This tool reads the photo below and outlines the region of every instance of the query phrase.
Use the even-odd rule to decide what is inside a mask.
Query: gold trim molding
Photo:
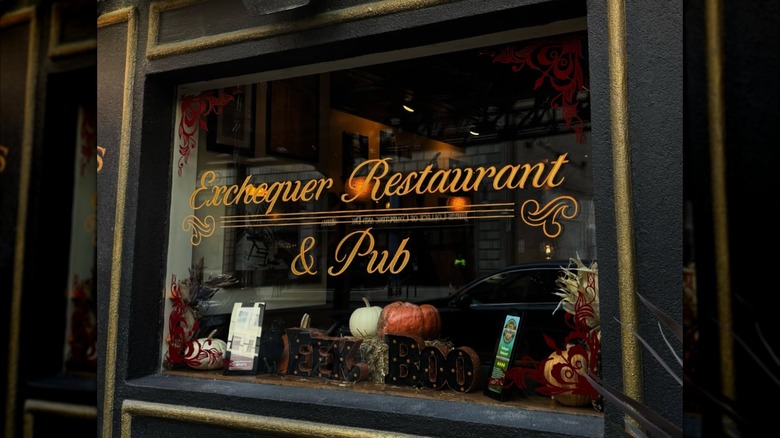
[[[723,12],[721,0],[706,0],[705,5],[705,16],[707,92],[709,145],[711,160],[711,185],[715,258],[717,306],[720,350],[721,382],[723,394],[731,400],[737,395],[734,380],[735,371],[733,345],[733,327],[731,299],[729,252],[725,140],[725,103],[723,94],[724,86],[722,69],[724,64],[723,45]]]
[[[628,73],[627,69],[625,5],[623,0],[607,0],[607,13],[609,62],[611,132],[612,137],[616,231],[618,288],[620,318],[624,328],[621,332],[623,380],[625,394],[638,401],[643,399],[642,367],[640,345],[631,330],[638,331],[638,322],[636,266],[630,148],[628,126],[629,113],[628,106]]]
[[[96,406],[81,405],[32,399],[27,399],[24,405],[24,438],[34,438],[34,416],[36,413],[57,414],[63,417],[67,417],[87,419],[97,419],[97,410]]]
[[[189,423],[214,425],[227,428],[283,436],[290,436],[309,437],[314,436],[340,438],[356,438],[411,437],[411,435],[391,433],[373,429],[367,429],[290,419],[246,414],[235,412],[156,403],[134,400],[125,400],[122,405],[121,432],[121,438],[131,438],[132,422],[135,417],[144,417],[164,419]]]
[[[322,13],[303,19],[270,24],[177,42],[158,44],[161,21],[160,17],[164,12],[194,5],[204,0],[179,0],[177,1],[156,1],[150,4],[149,19],[149,28],[146,53],[149,60],[250,41],[288,34],[335,25],[347,22],[380,17],[412,10],[417,10],[451,3],[456,0],[417,0],[381,1],[353,6]]]
[[[0,16],[0,28],[10,27],[10,26],[35,20],[35,7],[29,7],[10,12]]]
[[[62,26],[62,11],[87,3],[83,1],[75,3],[54,3],[51,8],[51,17],[49,47],[49,55],[51,58],[68,56],[90,51],[97,49],[97,38],[61,44],[59,38]]]
[[[9,336],[7,366],[7,380],[5,436],[14,437],[16,423],[18,387],[17,388],[21,313],[21,300],[23,285],[25,239],[27,218],[28,194],[29,189],[34,131],[35,107],[35,89],[37,84],[39,40],[36,15],[36,8],[32,6],[9,13],[0,17],[0,29],[27,22],[29,27],[29,36],[27,56],[27,66],[25,84],[25,95],[19,177],[19,187],[14,254],[14,265],[11,296]]]
[[[106,13],[98,17],[97,23],[97,27],[100,28],[105,27],[111,25],[122,23],[129,22],[131,18],[135,13],[134,8],[129,7]]]
[[[104,394],[102,417],[102,437],[110,438],[112,434],[117,365],[116,360],[117,334],[119,319],[118,311],[119,307],[124,221],[130,142],[133,91],[137,43],[137,11],[133,6],[102,15],[98,19],[98,28],[121,23],[127,22],[127,38],[125,58],[124,85],[122,104],[122,117],[118,161],[116,197],[115,224],[113,240],[108,312],[106,327]]]

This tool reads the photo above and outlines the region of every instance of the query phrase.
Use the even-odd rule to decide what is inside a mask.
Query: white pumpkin
[[[217,330],[213,330],[207,338],[200,338],[186,343],[184,354],[184,362],[192,368],[202,370],[214,370],[222,368],[224,359],[227,349],[227,345],[224,340],[212,338]]]
[[[377,330],[377,323],[383,308],[379,306],[372,306],[364,296],[363,299],[365,306],[357,309],[350,315],[349,327],[353,336],[360,339],[364,339],[375,335]]]

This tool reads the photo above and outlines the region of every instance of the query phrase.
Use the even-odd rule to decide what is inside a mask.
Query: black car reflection
[[[560,299],[555,293],[558,288],[556,281],[562,274],[562,269],[569,266],[569,260],[559,260],[515,265],[502,269],[469,282],[448,297],[417,302],[431,304],[438,308],[442,319],[441,339],[451,341],[454,347],[470,347],[478,353],[483,365],[492,363],[496,345],[502,332],[506,314],[524,315],[523,327],[520,334],[517,357],[529,357],[535,360],[543,360],[553,351],[545,340],[545,335],[549,337],[559,346],[563,346],[566,337],[572,329],[566,322],[564,309],[555,310]]]

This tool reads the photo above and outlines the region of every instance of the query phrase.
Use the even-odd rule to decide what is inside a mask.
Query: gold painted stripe
[[[54,3],[51,9],[51,19],[49,45],[49,58],[68,56],[97,49],[97,43],[96,39],[92,39],[60,44],[59,37],[61,29],[62,16],[61,11],[64,6],[60,3]]]
[[[177,1],[154,2],[150,5],[149,20],[149,30],[147,42],[147,59],[154,59],[255,40],[335,25],[346,22],[380,17],[412,10],[417,10],[451,3],[456,0],[409,0],[379,1],[340,9],[319,14],[312,17],[295,21],[286,21],[209,36],[200,37],[181,42],[158,44],[160,21],[160,16],[163,12],[188,6],[201,2],[203,0],[181,0]]]
[[[105,358],[104,397],[102,417],[102,436],[108,438],[112,436],[114,397],[116,378],[116,348],[119,317],[118,313],[120,292],[125,205],[129,157],[135,63],[137,43],[137,12],[133,6],[99,17],[98,28],[127,20],[127,43],[125,61],[122,119],[117,169],[117,185],[114,235],[113,240],[111,271],[106,337]]]
[[[379,225],[405,225],[411,223],[421,223],[437,221],[462,221],[468,219],[514,219],[510,216],[506,215],[486,215],[482,216],[476,215],[471,215],[464,217],[454,217],[431,219],[427,219],[414,221],[400,222],[375,222]],[[253,228],[269,226],[279,227],[290,226],[299,226],[322,225],[322,221],[305,222],[283,223],[260,224],[232,225],[223,225],[220,227],[224,229],[243,228]],[[354,222],[351,220],[337,220],[330,223],[335,224],[351,224]]]
[[[35,109],[35,90],[37,83],[39,42],[35,6],[16,11],[0,18],[0,28],[28,21],[29,35],[27,58],[27,67],[25,83],[25,96],[19,176],[19,187],[14,259],[14,266],[10,310],[10,320],[8,354],[5,436],[11,437],[15,434],[16,418],[18,368],[21,314],[21,297],[23,288],[25,241],[28,200],[34,131]]]
[[[452,208],[448,206],[430,206],[428,207],[401,207],[390,209],[365,209],[345,210],[328,212],[329,215],[340,215],[345,216],[358,215],[362,213],[372,213],[377,216],[383,212],[390,212],[394,213],[405,212],[409,214],[421,214],[429,212],[443,211],[447,211]],[[469,204],[463,208],[473,208],[471,209],[490,207],[511,207],[511,209],[493,209],[489,211],[512,211],[515,205],[514,201],[506,203]],[[281,217],[304,216],[318,216],[324,214],[321,212],[291,212],[287,213],[283,213],[273,214]],[[226,218],[252,218],[264,215],[250,214],[243,215],[223,216]],[[366,215],[371,216],[372,214]]]
[[[36,412],[51,414],[57,414],[63,417],[67,417],[89,419],[93,419],[97,417],[97,408],[94,406],[81,405],[48,401],[43,400],[27,399],[24,405],[24,429],[23,438],[34,438],[34,416]]]
[[[621,331],[624,392],[632,398],[639,401],[643,399],[640,346],[631,330],[638,331],[638,321],[635,249],[633,207],[631,183],[631,163],[628,124],[628,104],[626,39],[625,20],[625,6],[623,0],[608,0],[607,7],[610,89],[610,109],[613,156],[616,233],[618,264],[619,309],[621,322],[626,328]]]
[[[205,424],[228,428],[282,436],[314,436],[340,438],[412,437],[409,435],[387,432],[379,430],[358,428],[282,418],[244,414],[235,412],[163,404],[133,400],[125,400],[122,405],[121,432],[121,438],[131,438],[131,425],[133,417],[146,417],[166,419],[191,424]]]
[[[343,219],[347,223],[355,219],[383,217],[393,217],[397,218],[406,217],[418,217],[424,215],[456,215],[482,213],[513,213],[514,209],[490,209],[474,208],[468,209],[472,206],[463,206],[461,210],[454,210],[450,207],[429,212],[424,211],[410,212],[403,212],[392,209],[380,209],[364,214],[343,215],[333,214],[339,212],[317,212],[295,213],[279,213],[251,215],[221,216],[220,220],[225,225],[251,225],[274,224],[279,223],[283,218],[292,221],[299,221],[308,220],[317,221],[331,219]],[[503,217],[512,218],[510,214],[505,214],[498,217]],[[477,203],[476,208],[482,205]]]
[[[728,233],[726,184],[725,129],[725,104],[723,94],[723,53],[722,4],[720,0],[707,0],[705,4],[706,63],[707,79],[708,120],[711,162],[711,183],[714,237],[717,305],[719,328],[721,379],[722,391],[727,398],[732,399],[736,396],[734,377],[735,370],[734,363],[731,303]]]

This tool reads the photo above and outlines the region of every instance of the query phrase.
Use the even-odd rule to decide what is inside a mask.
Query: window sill
[[[324,405],[362,410],[390,412],[399,415],[426,417],[437,420],[466,422],[488,426],[498,426],[583,437],[603,437],[603,414],[589,405],[582,407],[572,407],[563,405],[550,398],[530,393],[516,392],[509,400],[502,402],[491,399],[478,390],[470,393],[460,393],[447,389],[438,390],[398,386],[369,382],[354,383],[325,379],[271,374],[262,374],[250,376],[226,376],[220,371],[166,370],[159,374],[145,377],[128,382],[131,387],[165,389],[192,393],[221,394],[250,399]],[[421,411],[419,401],[426,401],[425,409]],[[458,403],[459,407],[453,408],[453,403]],[[229,409],[221,405],[220,409]]]

